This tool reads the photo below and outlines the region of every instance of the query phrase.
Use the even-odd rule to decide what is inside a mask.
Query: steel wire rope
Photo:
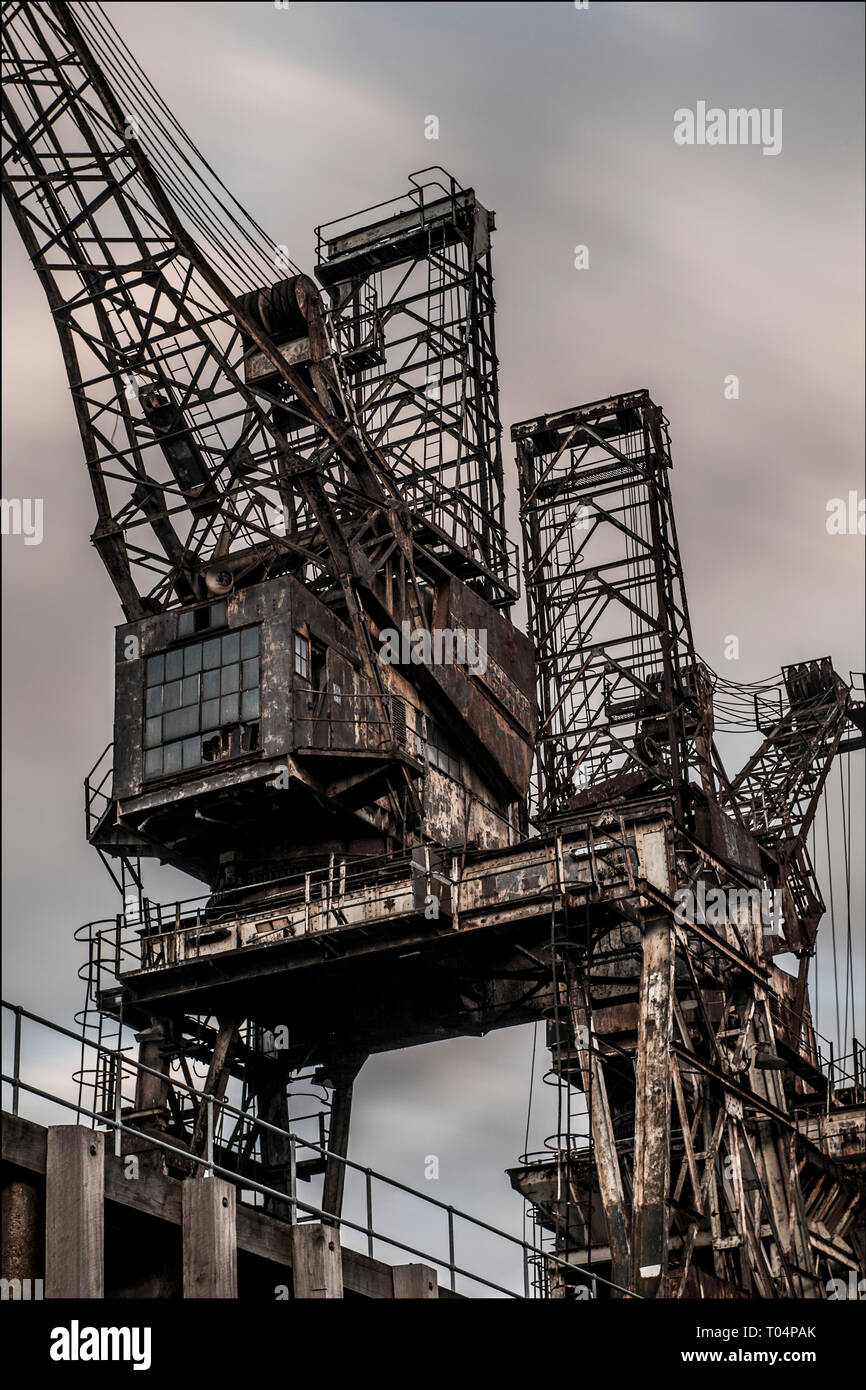
[[[129,90],[144,93],[145,107],[153,123],[186,166],[197,183],[201,185],[211,202],[211,211],[215,208],[228,220],[220,225],[220,230],[253,266],[252,252],[260,257],[259,270],[263,265],[273,272],[273,256],[280,248],[231,192],[174,115],[131,52],[100,4],[76,7],[78,22],[92,42],[101,43],[102,51],[109,53],[116,76],[123,78],[124,69],[131,74]],[[213,183],[219,187],[241,215],[243,224],[226,202],[221,200],[214,190]],[[180,138],[180,144],[157,113],[161,110]],[[283,258],[296,274],[301,270],[284,254]],[[247,240],[241,241],[235,236],[232,227],[236,228]],[[206,182],[201,170],[205,171],[212,183]],[[199,205],[206,210],[208,205],[203,200]]]

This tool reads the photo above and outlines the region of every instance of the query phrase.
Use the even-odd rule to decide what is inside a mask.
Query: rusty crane
[[[727,775],[714,740],[714,676],[695,651],[673,516],[667,419],[645,390],[628,392],[514,425],[530,637],[512,623],[519,566],[506,527],[491,259],[493,213],[441,169],[412,176],[407,195],[318,229],[316,278],[302,272],[230,196],[158,98],[98,5],[12,3],[5,8],[3,195],[44,290],[58,331],[97,514],[92,540],[119,597],[114,740],[87,783],[88,835],[124,894],[124,912],[89,933],[88,1009],[99,1030],[135,1028],[143,1064],[132,1096],[102,1053],[91,1081],[94,1113],[123,1118],[126,1149],[158,1152],[176,1174],[207,1146],[223,1169],[267,1184],[274,1219],[292,1220],[297,1167],[285,1141],[292,1088],[302,1076],[326,1088],[323,1154],[300,1177],[320,1180],[323,1223],[339,1225],[354,1078],[370,1053],[542,1019],[565,1106],[556,1140],[510,1172],[548,1245],[535,1270],[540,1295],[820,1297],[829,1276],[865,1265],[857,1230],[863,1141],[844,1139],[864,1108],[861,1064],[827,1079],[809,1014],[807,972],[823,907],[806,841],[834,755],[863,745],[863,705],[826,659],[786,668],[762,746],[737,776]],[[179,867],[207,885],[204,904],[168,909],[144,896],[142,858]],[[213,1134],[213,1110],[237,1086],[239,1122]],[[183,1098],[193,1063],[206,1067],[205,1104]],[[782,907],[772,932],[757,907],[771,895]],[[782,950],[800,957],[796,978],[774,963]],[[446,633],[451,659],[427,660],[426,652]],[[397,660],[381,655],[398,633]]]

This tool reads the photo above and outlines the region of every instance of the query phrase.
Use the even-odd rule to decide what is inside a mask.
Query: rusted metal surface
[[[224,1163],[259,1163],[272,1178],[272,1214],[284,1217],[297,1170],[282,1138],[254,1133],[287,1112],[287,1081],[310,1062],[332,1097],[324,1211],[338,1223],[354,1070],[367,1053],[545,1019],[564,1118],[549,1154],[512,1172],[549,1241],[539,1287],[546,1296],[578,1297],[582,1272],[644,1297],[818,1297],[837,1270],[862,1269],[863,1063],[826,1073],[808,1003],[808,961],[823,907],[806,842],[833,757],[863,743],[863,705],[825,659],[783,668],[784,701],[747,766],[729,779],[714,743],[713,676],[695,654],[673,512],[667,418],[645,390],[628,392],[515,424],[531,641],[514,626],[516,551],[506,531],[491,245],[495,219],[474,194],[438,168],[411,177],[408,194],[318,229],[317,282],[283,258],[239,208],[231,226],[250,239],[243,262],[226,255],[217,232],[192,240],[172,200],[158,147],[126,129],[123,102],[96,58],[100,19],[90,6],[20,4],[7,23],[4,197],[45,290],[60,339],[97,514],[93,539],[128,620],[117,632],[112,785],[104,761],[88,788],[88,838],[138,891],[138,910],[91,934],[90,1000],[100,1019],[133,1022],[152,1068],[127,1111],[146,1143],[169,1125],[192,1156],[209,1144],[209,1104],[185,1112],[176,1069],[204,1061],[211,1100],[240,1079],[259,1153],[220,1148]],[[143,899],[137,860],[151,855],[207,884],[207,902],[166,910]],[[385,654],[389,633],[483,639],[484,662]],[[770,932],[750,896],[767,886],[782,897],[782,931]],[[774,966],[772,953],[793,948],[802,956],[796,977]],[[97,1084],[105,1111],[124,1100],[106,1073]],[[693,906],[699,885],[722,903],[715,916]],[[283,1050],[264,1046],[288,1017],[291,1039]],[[37,85],[22,54],[45,54]],[[574,1133],[573,1102],[587,1125]]]

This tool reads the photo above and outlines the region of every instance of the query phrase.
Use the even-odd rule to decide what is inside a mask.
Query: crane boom
[[[47,295],[61,343],[97,510],[93,540],[130,619],[204,596],[208,568],[297,574],[314,587],[372,577],[373,570],[353,536],[362,531],[374,542],[386,530],[408,560],[412,543],[405,508],[389,466],[349,417],[338,354],[331,350],[324,306],[312,279],[281,273],[292,264],[247,215],[202,192],[201,158],[138,87],[129,87],[140,114],[131,114],[106,78],[107,70],[123,75],[119,58],[110,63],[111,33],[97,6],[55,4],[13,6],[4,33],[4,196]],[[316,447],[302,456],[293,448],[293,430],[314,427]],[[250,381],[247,366],[253,351],[271,367],[264,383]],[[297,350],[291,364],[273,340],[288,336]],[[182,188],[169,170],[180,154],[185,165]]]
[[[770,854],[778,865],[779,885],[785,899],[786,949],[811,950],[824,906],[806,843],[831,767],[847,733],[862,720],[862,711],[850,688],[834,670],[830,658],[784,666],[782,675],[786,695],[771,723],[763,725],[764,740],[720,797],[737,811],[766,853]],[[848,742],[849,750],[862,744],[853,736]],[[756,699],[758,721],[763,719]]]

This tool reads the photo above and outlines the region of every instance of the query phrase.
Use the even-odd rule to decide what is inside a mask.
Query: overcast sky
[[[826,502],[854,490],[862,497],[862,9],[860,4],[600,4],[581,11],[572,4],[269,4],[108,4],[109,14],[165,100],[236,196],[304,269],[312,270],[314,225],[404,192],[409,172],[440,163],[497,213],[494,259],[505,432],[514,420],[646,386],[671,420],[674,499],[697,647],[728,678],[750,682],[776,673],[782,663],[830,654],[841,673],[863,669],[862,537],[826,533]],[[83,838],[81,779],[112,735],[112,628],[121,618],[112,587],[90,545],[92,502],[54,329],[41,290],[4,212],[4,497],[43,497],[45,538],[39,547],[4,537],[6,997],[66,1023],[81,1003],[75,926],[116,911],[115,890]],[[425,1155],[441,1159],[436,1195],[516,1228],[521,1208],[501,1172],[523,1149],[533,1030],[522,1029],[373,1059],[361,1074],[352,1155],[422,1186]],[[770,158],[757,146],[682,146],[674,142],[674,112],[704,101],[708,107],[782,110],[782,152]],[[820,1027],[832,1034],[832,956],[826,922],[821,945]],[[863,757],[852,758],[856,847],[863,831]],[[845,938],[843,871],[840,848],[833,859],[837,938]],[[862,949],[863,867],[859,849],[852,869],[855,923]],[[534,1146],[553,1128],[549,1105],[538,1099]],[[734,768],[751,748],[741,737],[725,747]],[[724,641],[739,637],[739,661],[725,661]],[[588,247],[589,268],[574,269],[575,246]],[[724,398],[729,374],[739,377],[739,400]],[[438,116],[439,140],[424,138],[429,115]],[[166,875],[165,897],[177,896],[177,876]]]

